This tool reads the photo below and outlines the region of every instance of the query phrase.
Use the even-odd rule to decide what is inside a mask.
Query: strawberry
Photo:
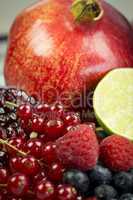
[[[116,135],[112,135],[103,140],[101,144],[100,145],[100,158],[103,163],[109,168],[114,171],[127,171],[131,168],[133,167],[133,143],[132,143],[127,139],[121,136]]]
[[[57,148],[56,149],[58,158],[62,161],[64,165],[71,167],[74,167],[85,171],[86,170],[92,169],[96,164],[99,156],[99,147],[96,135],[93,129],[89,126],[85,124],[77,125],[75,129],[70,131],[65,135],[57,140],[56,143]]]

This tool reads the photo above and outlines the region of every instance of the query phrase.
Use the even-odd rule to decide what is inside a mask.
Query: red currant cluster
[[[3,141],[3,145],[6,150],[5,154],[9,153],[8,154],[8,158],[9,162],[7,166],[2,166],[0,169],[0,181],[1,199],[15,199],[20,199],[20,197],[26,199],[50,200],[56,199],[65,200],[69,199],[72,200],[76,200],[77,196],[77,192],[72,186],[63,184],[62,179],[65,169],[61,163],[57,160],[55,150],[56,146],[51,143],[44,145],[40,139],[31,139],[27,142],[24,143],[24,140],[19,138],[12,138],[9,142]],[[16,148],[26,145],[28,153],[26,153]],[[16,147],[15,144],[18,146]]]
[[[72,200],[83,199],[77,195],[79,194],[74,187],[63,183],[63,174],[66,169],[60,162],[57,158],[56,153],[56,146],[54,143],[55,140],[65,134],[69,130],[76,125],[80,123],[80,119],[78,115],[74,113],[69,113],[64,110],[62,104],[58,103],[51,106],[47,104],[40,104],[32,105],[28,103],[25,103],[18,106],[11,102],[8,102],[8,105],[15,107],[16,105],[16,111],[17,119],[18,123],[23,131],[23,134],[19,134],[18,136],[14,135],[12,137],[4,139],[1,134],[0,145],[0,200],[21,200],[25,199],[46,200]]]
[[[65,112],[63,105],[61,103],[57,103],[51,106],[45,103],[46,104],[38,104],[35,106],[34,107],[29,104],[24,104],[19,106],[17,110],[17,114],[21,122],[20,122],[22,127],[27,133],[31,133],[34,132],[38,133],[40,138],[42,139],[42,137],[45,141],[53,141],[62,136],[68,131],[71,127],[80,123],[80,119],[78,114],[77,113],[69,112]]]

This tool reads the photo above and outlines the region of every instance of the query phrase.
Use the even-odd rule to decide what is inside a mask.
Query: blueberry
[[[97,165],[90,173],[90,175],[89,175],[91,183],[96,186],[103,184],[110,184],[110,183],[112,180],[112,174],[110,170],[109,169],[99,165]]]
[[[127,172],[120,172],[116,174],[113,179],[114,181],[114,185],[120,193],[124,193],[131,192],[133,188],[133,175]]]
[[[133,168],[129,170],[129,174],[130,172],[133,176]]]
[[[133,194],[127,193],[128,194],[123,194],[120,198],[119,200],[133,200]]]
[[[95,196],[100,200],[111,200],[116,198],[117,196],[117,191],[111,186],[106,184],[102,184],[104,185],[101,185],[95,188]]]
[[[75,187],[79,193],[83,196],[86,196],[88,194],[90,183],[89,179],[86,173],[83,172],[79,170],[75,169],[71,169],[71,170],[65,172],[63,178],[63,182],[67,184],[69,184]]]

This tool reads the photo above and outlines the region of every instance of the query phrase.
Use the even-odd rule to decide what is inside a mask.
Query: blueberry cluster
[[[93,170],[89,171],[86,173],[76,169],[70,170],[64,173],[64,175],[63,179],[64,183],[73,185],[82,196],[94,196],[99,200],[133,200],[133,169],[128,172],[122,172],[124,171],[118,172],[112,172],[107,168],[102,165],[98,164]]]

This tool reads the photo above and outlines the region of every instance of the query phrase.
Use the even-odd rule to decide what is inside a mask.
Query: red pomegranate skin
[[[133,67],[133,29],[126,19],[115,9],[107,3],[101,0],[101,4],[104,10],[104,16],[99,21],[84,23],[83,22],[77,23],[74,19],[70,10],[72,4],[72,0],[43,0],[24,10],[16,19],[11,29],[9,37],[9,45],[6,58],[4,72],[6,83],[7,85],[11,85],[25,90],[31,94],[34,94],[40,98],[50,102],[54,100],[58,97],[58,99],[63,97],[63,96],[72,98],[74,94],[81,93],[85,89],[89,90],[93,87],[95,87],[99,80],[109,71],[114,68],[123,67]]]

